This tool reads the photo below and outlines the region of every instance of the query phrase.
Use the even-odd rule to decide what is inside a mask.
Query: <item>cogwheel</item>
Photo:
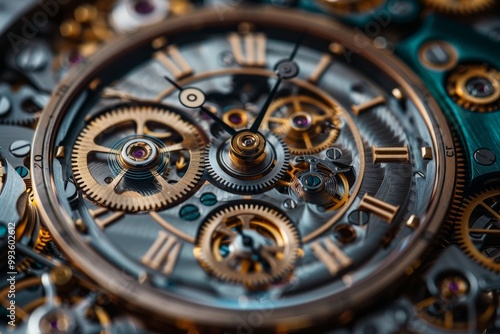
[[[333,13],[333,14],[344,15],[367,12],[381,6],[387,0],[318,0],[322,5]]]
[[[49,99],[49,96],[43,93],[38,92],[34,89],[28,86],[21,86],[18,91],[13,91],[9,85],[5,84],[0,84],[0,124],[30,126],[34,126],[38,119],[41,111]]]
[[[494,0],[423,0],[424,4],[438,11],[445,13],[465,15],[482,11],[490,7],[494,4]]]
[[[450,97],[459,105],[468,110],[478,112],[492,112],[500,109],[500,72],[485,63],[481,65],[461,65],[450,75],[447,81],[447,91]]]
[[[466,253],[476,261],[487,268],[496,272],[500,272],[500,189],[490,189],[471,196],[466,199],[457,217],[455,225],[455,230],[457,234],[457,242],[463,248]]]
[[[269,284],[274,283],[287,277],[293,270],[301,252],[299,234],[295,227],[286,216],[275,208],[255,202],[246,202],[248,203],[235,204],[220,208],[211,213],[201,228],[196,242],[195,255],[200,263],[209,273],[222,280],[233,283],[245,285],[249,289],[263,288]]]
[[[130,212],[160,210],[184,199],[197,184],[203,174],[204,166],[203,154],[204,140],[196,127],[186,121],[176,112],[165,106],[146,106],[118,107],[104,113],[89,122],[79,136],[75,144],[72,156],[72,165],[75,181],[89,199],[112,209]]]
[[[297,155],[318,153],[330,146],[338,138],[340,131],[340,121],[338,117],[340,107],[334,106],[329,106],[314,98],[304,95],[300,95],[278,99],[270,106],[270,110],[263,124],[282,139],[287,145],[291,153]]]
[[[231,149],[231,144],[234,138],[217,138],[206,148],[207,170],[214,184],[221,188],[231,192],[243,194],[253,194],[263,192],[274,186],[277,182],[283,176],[289,165],[290,154],[284,142],[272,133],[265,136],[258,134],[261,139],[263,153],[258,163],[252,164],[247,160],[241,165],[234,161]],[[241,135],[247,132],[240,132]]]

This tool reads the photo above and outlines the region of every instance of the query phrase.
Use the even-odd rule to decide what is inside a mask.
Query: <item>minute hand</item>
[[[299,68],[296,62],[293,60],[303,39],[303,35],[295,45],[294,48],[289,58],[279,61],[276,66],[276,73],[278,77],[276,82],[272,88],[257,117],[251,127],[250,132],[256,133],[258,130],[266,114],[268,109],[276,94],[281,84],[284,79],[290,79],[298,75],[299,71]]]

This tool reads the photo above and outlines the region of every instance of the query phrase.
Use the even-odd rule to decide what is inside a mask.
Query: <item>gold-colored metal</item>
[[[420,218],[416,215],[411,215],[408,219],[405,224],[406,226],[412,229],[415,229],[419,227],[420,223]]]
[[[101,80],[99,78],[95,78],[95,79],[91,81],[89,85],[89,89],[94,90],[96,90],[99,86],[101,84]]]
[[[165,275],[169,275],[173,272],[182,248],[182,242],[174,236],[162,230],[160,230],[155,241],[148,250],[145,255],[141,258],[141,262],[154,270],[159,270],[161,267],[161,272]]]
[[[235,163],[235,166],[240,166],[243,171],[251,167],[257,166],[262,163],[266,156],[266,140],[261,134],[248,131],[242,131],[231,138],[230,153],[231,160]]]
[[[339,271],[347,267],[352,264],[352,259],[348,257],[340,247],[333,242],[330,238],[327,237],[311,243],[311,248],[316,257],[324,264],[332,276],[336,275]]]
[[[242,66],[259,67],[264,67],[266,63],[266,35],[262,33],[255,34],[251,33],[247,33],[242,36],[236,33],[232,33],[227,37],[235,59],[238,64]]]
[[[493,237],[500,234],[500,228],[498,228],[500,221],[500,211],[496,205],[500,202],[500,189],[490,189],[467,198],[458,213],[455,224],[455,230],[457,234],[458,243],[466,253],[476,261],[487,268],[496,272],[500,272],[500,258],[497,253],[500,249],[500,245],[491,244],[487,248],[483,249],[478,248],[473,241],[482,238]]]
[[[88,197],[104,206],[114,210],[131,212],[140,211],[159,210],[178,201],[194,187],[203,173],[204,163],[202,155],[204,144],[202,136],[192,124],[186,122],[178,115],[165,109],[146,106],[137,106],[117,109],[104,114],[90,121],[78,138],[72,156],[72,165],[76,183]],[[168,183],[164,177],[156,172],[156,164],[142,167],[150,171],[158,187],[157,191],[144,195],[132,189],[122,192],[116,192],[116,188],[130,168],[125,165],[120,165],[121,171],[109,184],[102,181],[98,181],[88,165],[89,155],[102,154],[108,157],[118,157],[121,153],[117,149],[96,144],[96,140],[108,128],[129,125],[139,137],[146,136],[162,141],[167,146],[157,149],[159,155],[158,163],[164,162],[171,165],[167,154],[183,151],[188,154],[189,165],[183,177],[175,184]],[[160,125],[164,131],[160,132],[150,129],[152,124]],[[173,138],[180,139],[173,142]]]
[[[341,124],[340,119],[341,108],[336,105],[330,105],[325,103],[318,99],[305,95],[299,95],[278,99],[270,105],[270,109],[263,122],[265,128],[269,128],[274,133],[280,137],[287,145],[291,153],[297,155],[318,153],[330,146],[339,137]]]
[[[432,70],[443,71],[449,70],[456,66],[458,62],[458,54],[457,50],[453,46],[446,42],[441,40],[432,40],[425,43],[420,47],[419,52],[419,59],[422,64],[426,67]],[[440,54],[444,52],[447,58],[446,61],[438,62],[429,59],[429,55],[433,53],[430,51],[434,48],[439,48]]]
[[[423,0],[424,4],[435,10],[445,13],[458,14],[462,15],[474,13],[479,12],[485,10],[494,5],[495,1],[493,0],[459,0],[461,1],[453,0]]]
[[[242,109],[236,108],[228,111],[223,114],[223,121],[227,124],[236,129],[239,129],[246,128],[248,124],[248,116],[246,111]]]
[[[386,100],[384,96],[381,95],[374,98],[359,105],[352,105],[351,108],[354,115],[359,116],[362,112],[370,109],[383,104],[387,101]]]
[[[292,272],[299,257],[300,242],[297,230],[287,217],[274,209],[257,204],[248,203],[236,205],[223,209],[209,217],[200,230],[194,253],[199,262],[209,273],[222,280],[243,285],[250,289],[264,288],[269,284],[284,279]],[[266,243],[259,244],[260,239],[265,239]],[[259,257],[252,256],[258,251]]]
[[[467,110],[479,112],[488,112],[495,111],[500,109],[500,72],[486,64],[480,65],[461,65],[449,76],[446,87],[449,95],[455,102]],[[482,80],[477,82],[476,86],[471,87],[477,89],[480,93],[487,89],[491,90],[486,96],[475,96],[470,92],[468,86],[474,80]]]
[[[65,156],[65,147],[63,146],[58,146],[56,150],[56,152],[55,157],[59,159],[60,158],[64,158]]]
[[[159,51],[154,54],[154,58],[164,66],[170,73],[174,77],[178,80],[189,76],[193,74],[193,70],[179,51],[175,45],[170,45],[166,47],[165,51]]]
[[[426,160],[432,160],[433,158],[433,152],[431,147],[421,147],[421,154],[423,159]]]
[[[332,61],[332,56],[328,54],[324,54],[320,60],[318,64],[314,70],[310,75],[308,79],[308,81],[314,84],[317,83],[320,78],[329,67],[331,65]]]
[[[399,211],[399,206],[395,206],[385,202],[372,196],[366,193],[359,204],[358,210],[367,211],[375,215],[389,223],[392,223],[394,219]]]
[[[65,266],[60,266],[51,270],[49,276],[52,283],[58,287],[63,286],[67,284],[72,280],[73,276],[72,270],[69,267]]]
[[[376,8],[381,6],[386,0],[316,0],[322,7],[337,15],[346,15],[356,13],[364,13],[372,10]]]
[[[399,101],[401,101],[405,99],[404,93],[402,92],[400,88],[394,88],[391,92],[394,97],[395,98]]]
[[[380,163],[401,162],[409,162],[410,158],[409,146],[397,147],[382,147],[372,146],[372,158],[374,164]]]

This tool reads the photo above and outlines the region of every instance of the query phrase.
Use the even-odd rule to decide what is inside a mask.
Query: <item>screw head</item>
[[[495,163],[496,161],[496,157],[495,153],[490,150],[485,148],[482,148],[475,151],[474,156],[474,160],[479,164],[483,166],[489,166]]]

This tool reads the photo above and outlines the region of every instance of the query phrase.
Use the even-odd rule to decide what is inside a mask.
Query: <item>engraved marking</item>
[[[385,103],[385,98],[382,96],[378,96],[373,99],[369,101],[363,103],[359,105],[352,105],[351,108],[354,114],[357,116],[362,112],[377,106]]]
[[[97,225],[102,229],[104,229],[108,225],[115,222],[124,216],[125,212],[119,211],[109,214],[111,211],[107,208],[102,207],[94,210],[89,210],[89,212],[91,216],[94,220]],[[103,218],[98,218],[98,217],[102,217]],[[102,216],[107,216],[105,217]]]
[[[156,240],[146,253],[141,259],[142,263],[155,270],[157,270],[162,266],[162,274],[169,275],[172,273],[177,261],[182,247],[182,243],[179,239],[172,235],[171,235],[164,231],[159,231]]]
[[[422,147],[421,150],[422,158],[426,160],[431,160],[433,159],[433,155],[432,148],[430,147]]]
[[[378,199],[367,194],[365,194],[362,199],[359,205],[358,209],[361,210],[370,212],[389,223],[392,223],[399,210],[399,206],[395,206]]]
[[[336,275],[338,271],[350,265],[352,261],[332,240],[328,238],[324,238],[311,244],[311,248],[314,253],[319,260],[326,266],[331,275]]]
[[[242,37],[236,33],[230,33],[228,38],[235,60],[241,66],[264,67],[266,64],[266,35],[261,33],[256,34],[252,33],[247,34]],[[246,49],[243,51],[243,43]]]
[[[410,157],[409,148],[408,146],[398,147],[380,147],[372,146],[372,155],[374,164],[378,163],[389,162],[409,162]]]
[[[167,68],[167,70],[178,80],[182,79],[193,74],[193,70],[187,62],[183,57],[175,45],[169,45],[165,50],[165,52],[159,51],[154,54],[154,58]]]

